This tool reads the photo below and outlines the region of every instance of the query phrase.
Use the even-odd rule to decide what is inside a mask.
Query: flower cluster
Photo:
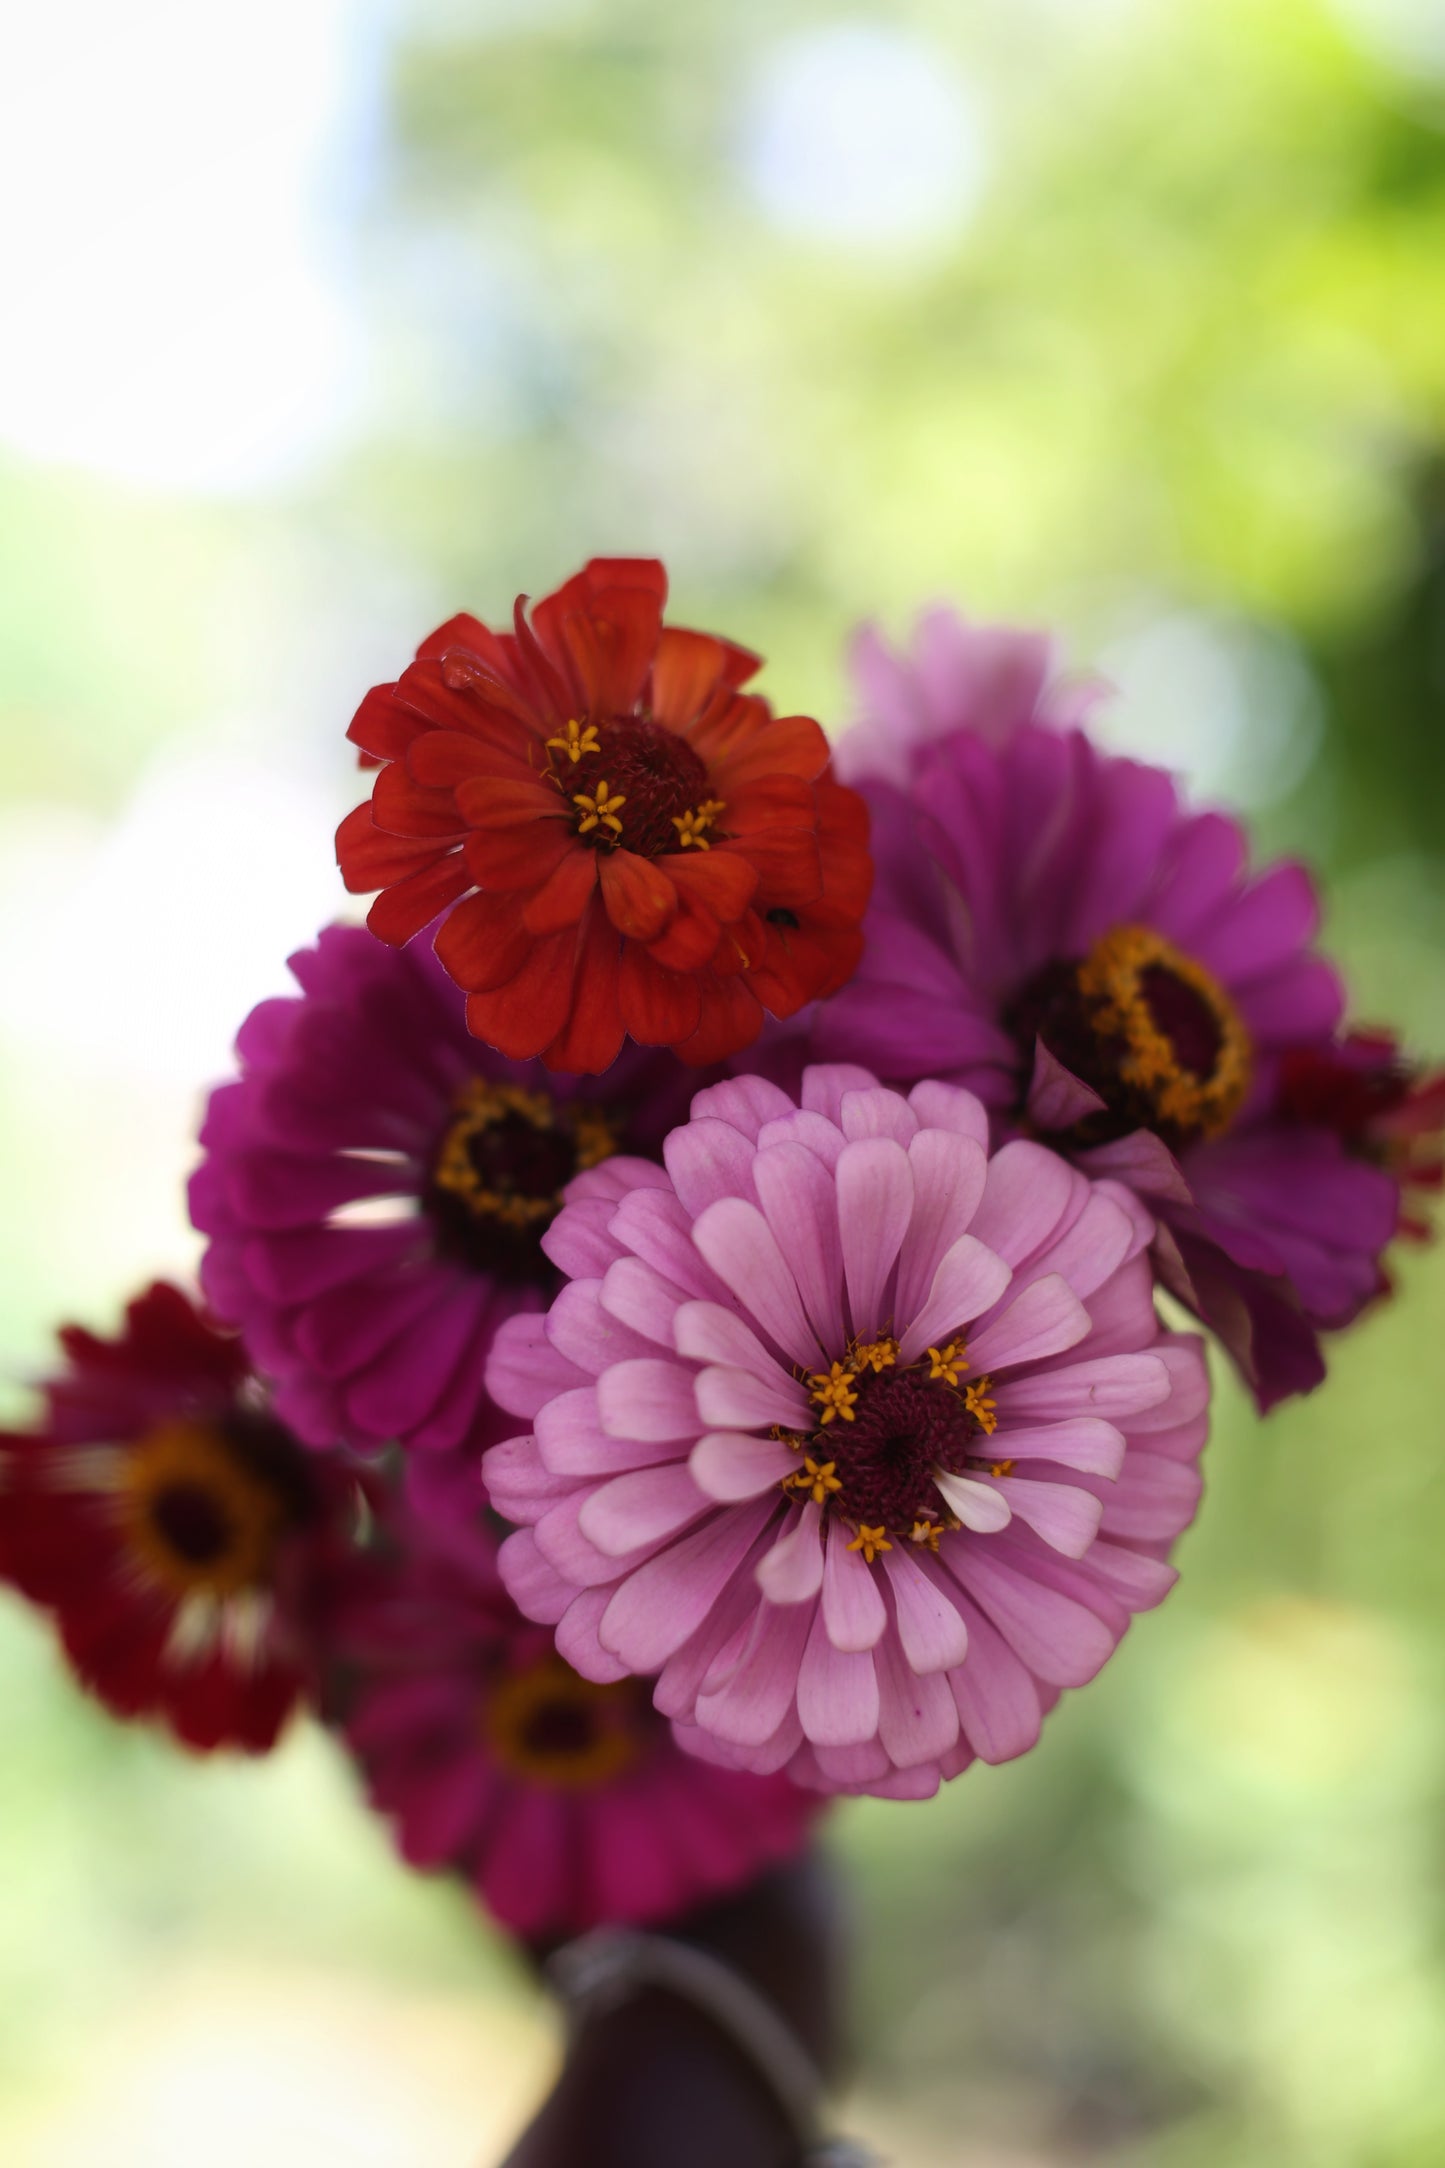
[[[164,1284],[139,1297],[114,1340],[70,1328],[35,1427],[0,1436],[0,1576],[52,1617],[76,1675],[118,1716],[159,1716],[191,1747],[266,1749],[298,1706],[331,1728],[412,1865],[453,1870],[500,1922],[537,1945],[600,1922],[669,1919],[797,1852],[829,1794],[920,1798],[971,1765],[1027,1752],[1063,1689],[1084,1685],[1174,1581],[1171,1551],[1198,1509],[1210,1401],[1204,1337],[1161,1321],[1161,1291],[1220,1342],[1264,1409],[1321,1381],[1325,1341],[1390,1287],[1390,1243],[1426,1234],[1425,1201],[1445,1184],[1445,1077],[1410,1060],[1392,1033],[1349,1027],[1340,975],[1316,949],[1316,884],[1301,865],[1251,869],[1239,822],[1190,805],[1171,775],[1104,752],[1088,732],[1102,687],[1060,680],[1044,637],[932,613],[907,655],[864,633],[854,653],[860,717],[837,743],[748,690],[759,659],[728,640],[666,624],[659,564],[599,559],[498,631],[467,615],[445,624],[350,725],[372,788],[337,834],[346,886],[376,893],[366,928],[334,925],[291,960],[298,991],[259,1006],[238,1034],[238,1074],[211,1094],[190,1191],[206,1307]]]

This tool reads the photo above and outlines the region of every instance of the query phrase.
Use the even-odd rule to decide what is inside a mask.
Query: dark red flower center
[[[1004,1021],[1020,1050],[1020,1110],[1031,1078],[1036,1040],[1040,1039],[1062,1065],[1095,1091],[1106,1105],[1068,1130],[1070,1141],[1081,1146],[1109,1141],[1142,1126],[1154,1130],[1175,1150],[1230,1127],[1250,1083],[1251,1045],[1247,1030],[1227,994],[1204,968],[1150,928],[1121,925],[1102,938],[1084,958],[1051,962],[1033,977],[1005,1011]]]
[[[905,1369],[896,1367],[897,1343],[886,1339],[852,1346],[847,1357],[806,1380],[820,1415],[819,1427],[808,1437],[784,1434],[800,1456],[800,1467],[784,1481],[784,1488],[839,1516],[859,1533],[851,1548],[890,1548],[892,1541],[905,1540],[936,1547],[939,1532],[958,1525],[937,1485],[938,1472],[960,1477],[998,1468],[986,1443],[997,1425],[988,1377],[971,1377],[962,1339],[951,1341]]]
[[[119,1504],[127,1544],[137,1568],[177,1598],[199,1593],[221,1598],[270,1583],[278,1543],[315,1511],[315,1491],[304,1457],[290,1435],[265,1414],[237,1408],[210,1423],[181,1419],[162,1425],[123,1448]]]
[[[150,1502],[151,1519],[162,1541],[182,1560],[197,1567],[213,1563],[233,1544],[235,1526],[224,1502],[216,1493],[192,1481],[176,1481],[157,1493]]]
[[[611,1156],[618,1148],[618,1135],[602,1110],[587,1102],[558,1102],[545,1093],[475,1077],[459,1094],[451,1121],[439,1147],[424,1196],[442,1250],[505,1279],[547,1281],[554,1273],[541,1248],[541,1238],[560,1208],[564,1190],[575,1174]]]
[[[568,725],[566,734],[549,741],[551,778],[576,810],[578,835],[596,847],[620,846],[648,859],[689,847],[708,848],[724,805],[712,792],[707,765],[685,738],[646,717],[626,717],[588,726]]]
[[[631,1679],[605,1685],[584,1680],[553,1652],[534,1663],[498,1678],[492,1684],[482,1710],[483,1734],[504,1768],[529,1782],[553,1788],[586,1789],[616,1780],[634,1763],[651,1733],[659,1731],[646,1687]]]

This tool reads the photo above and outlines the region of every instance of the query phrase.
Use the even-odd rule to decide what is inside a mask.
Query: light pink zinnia
[[[1002,1761],[1031,1747],[1059,1689],[1090,1680],[1115,1648],[1134,1611],[1157,1604],[1175,1579],[1165,1554],[1196,1508],[1209,1393],[1199,1341],[1162,1331],[1152,1308],[1148,1213],[1125,1185],[1088,1179],[1047,1148],[1019,1139],[989,1158],[984,1107],[963,1088],[923,1082],[905,1097],[844,1066],[808,1069],[798,1103],[756,1076],[708,1088],[664,1147],[666,1169],[617,1159],[610,1170],[624,1194],[565,1207],[545,1240],[572,1281],[547,1312],[503,1325],[487,1373],[493,1397],[534,1425],[485,1457],[496,1508],[521,1526],[502,1548],[502,1573],[524,1611],[557,1624],[557,1647],[587,1677],[659,1673],[655,1700],[693,1750],[830,1789],[924,1796],[975,1758]]]

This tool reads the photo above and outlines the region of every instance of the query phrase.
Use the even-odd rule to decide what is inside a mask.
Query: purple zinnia
[[[1117,1177],[1145,1195],[1160,1224],[1155,1254],[1159,1278],[1220,1336],[1264,1408],[1324,1375],[1317,1332],[1349,1323],[1379,1286],[1379,1258],[1395,1227],[1399,1195],[1389,1175],[1351,1155],[1330,1125],[1293,1118],[1278,1092],[1284,1057],[1333,1044],[1344,1004],[1337,972],[1311,949],[1320,912],[1309,872],[1290,862],[1251,875],[1241,826],[1222,812],[1189,810],[1166,771],[1101,752],[1073,723],[1081,707],[1050,687],[1048,645],[1037,636],[934,619],[912,664],[891,657],[868,635],[857,652],[866,719],[839,744],[837,768],[871,804],[877,879],[860,974],[816,1019],[815,1051],[865,1063],[900,1084],[928,1075],[966,1085],[988,1104],[999,1127],[1044,1136],[1088,1173]]]
[[[923,1082],[906,1099],[857,1068],[816,1066],[804,1074],[800,1105],[756,1076],[708,1088],[664,1147],[666,1168],[619,1160],[617,1201],[566,1206],[549,1234],[550,1251],[573,1277],[546,1315],[513,1319],[499,1332],[488,1373],[492,1394],[534,1426],[485,1457],[495,1506],[519,1526],[500,1554],[506,1583],[529,1616],[557,1623],[557,1648],[586,1677],[659,1674],[655,1699],[696,1752],[832,1789],[921,1796],[976,1757],[999,1761],[1029,1748],[1060,1689],[1090,1680],[1115,1648],[1133,1612],[1159,1602],[1175,1578],[1165,1557],[1196,1509],[1209,1391],[1199,1340],[1162,1331],[1153,1308],[1149,1216],[1127,1186],[1087,1179],[1046,1147],[1020,1139],[988,1158],[986,1110],[963,1089]]]
[[[616,1193],[609,1161],[617,1151],[656,1153],[698,1081],[667,1054],[629,1050],[602,1079],[574,1080],[498,1056],[467,1033],[461,998],[424,941],[397,952],[358,928],[333,927],[290,961],[302,994],[262,1002],[237,1036],[242,1076],[213,1092],[201,1136],[205,1157],[190,1185],[191,1218],[210,1239],[200,1276],[216,1313],[242,1330],[254,1362],[274,1380],[276,1411],[308,1445],[374,1448],[391,1440],[436,1455],[474,1454],[502,1432],[484,1389],[485,1358],[497,1324],[518,1311],[545,1308],[561,1281],[541,1241],[570,1182],[575,1196]]]

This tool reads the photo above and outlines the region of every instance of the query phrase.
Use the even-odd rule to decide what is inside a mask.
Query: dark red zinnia
[[[766,1011],[784,1017],[841,985],[857,965],[872,872],[863,803],[831,779],[825,735],[810,717],[776,717],[765,699],[739,690],[760,665],[757,656],[720,638],[662,624],[667,576],[655,560],[597,559],[529,612],[519,597],[512,632],[494,633],[472,616],[456,617],[425,642],[399,681],[368,693],[348,735],[381,763],[370,800],[342,822],[336,848],[348,889],[381,891],[368,916],[373,933],[400,946],[445,912],[434,943],[440,960],[467,995],[468,1028],[506,1055],[581,1074],[607,1069],[627,1036],[703,1064],[739,1052],[758,1036]]]
[[[69,1660],[81,1681],[119,1716],[159,1715],[192,1748],[269,1749],[303,1689],[305,1666],[293,1625],[308,1563],[346,1529],[354,1500],[348,1478],[304,1453],[268,1411],[237,1337],[218,1331],[177,1288],[158,1283],[133,1302],[114,1341],[71,1326],[60,1333],[68,1368],[45,1386],[46,1420],[30,1432],[0,1436],[0,1571],[33,1601],[54,1614]]]
[[[1405,1054],[1392,1031],[1352,1030],[1327,1046],[1290,1049],[1281,1065],[1277,1105],[1284,1117],[1334,1131],[1352,1156],[1384,1169],[1399,1185],[1401,1201],[1399,1232],[1404,1237],[1425,1241],[1432,1231],[1425,1201],[1445,1190],[1445,1069],[1431,1071]]]

